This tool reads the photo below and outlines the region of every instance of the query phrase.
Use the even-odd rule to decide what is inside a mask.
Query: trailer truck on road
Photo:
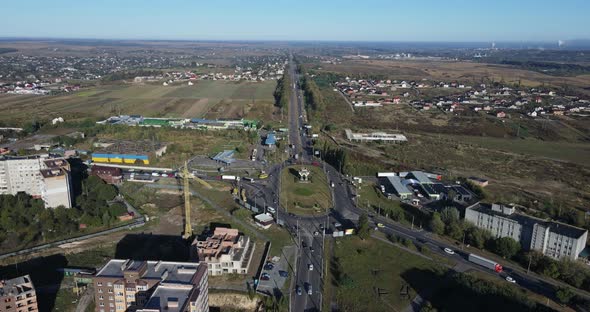
[[[474,254],[469,254],[468,259],[469,261],[487,268],[493,270],[498,273],[502,272],[503,268],[500,264],[492,260],[490,260]]]

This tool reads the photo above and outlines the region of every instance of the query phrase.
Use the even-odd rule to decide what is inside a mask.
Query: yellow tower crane
[[[191,221],[191,211],[190,194],[191,196],[189,179],[194,179],[208,189],[211,189],[212,187],[209,183],[197,177],[192,175],[189,171],[188,167],[188,163],[186,160],[182,171],[183,184],[184,198],[185,202],[184,206],[185,210],[185,225],[183,235],[183,239],[188,239],[192,237],[193,233]]]

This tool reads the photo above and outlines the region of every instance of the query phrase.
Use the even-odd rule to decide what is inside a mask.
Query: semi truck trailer
[[[500,264],[492,260],[490,260],[474,254],[469,254],[468,259],[469,261],[487,268],[493,270],[498,273],[502,272],[503,268]]]

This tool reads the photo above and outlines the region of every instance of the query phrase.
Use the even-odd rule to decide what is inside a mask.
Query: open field
[[[34,118],[41,119],[61,116],[65,119],[74,119],[88,117],[104,117],[117,114],[137,114],[156,117],[176,117],[195,118],[199,117],[216,118],[229,118],[272,119],[276,114],[274,106],[274,99],[272,94],[276,85],[276,81],[254,82],[236,82],[203,80],[194,82],[194,86],[175,84],[168,86],[152,84],[125,84],[90,87],[79,92],[66,95],[50,96],[0,95],[0,109],[3,113],[0,117],[0,121],[12,125],[19,125],[18,121],[29,121]]]
[[[436,267],[435,263],[427,259],[414,255],[375,239],[362,240],[354,236],[338,240],[334,248],[334,257],[330,266],[332,279],[334,300],[342,311],[399,311],[409,304],[417,293],[411,288],[409,293],[410,299],[400,297],[399,293],[402,286],[416,281],[407,281],[401,276],[404,272],[411,269],[432,270]],[[378,288],[387,293],[379,296],[375,293]]]
[[[289,212],[306,214],[315,213],[323,213],[328,209],[332,207],[332,202],[331,191],[328,185],[327,179],[321,168],[313,166],[305,166],[310,172],[310,182],[299,182],[297,171],[304,166],[291,166],[284,169],[281,173],[281,194],[280,198],[282,206],[287,208]]]

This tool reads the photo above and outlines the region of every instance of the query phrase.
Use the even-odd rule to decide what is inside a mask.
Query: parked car
[[[288,277],[288,273],[287,271],[279,270],[279,275],[282,277],[286,278]]]
[[[308,264],[308,269],[311,271],[313,271],[313,267],[314,269],[313,264],[309,263],[311,264]]]
[[[270,275],[267,273],[263,273],[261,276],[261,280],[265,281],[270,280]]]
[[[312,285],[308,283],[308,286],[307,291],[308,295],[312,295],[313,294]]]
[[[265,270],[272,270],[274,268],[274,264],[270,263],[267,263],[264,267]]]
[[[297,285],[296,287],[296,291],[297,295],[302,295],[302,290],[301,286]]]

